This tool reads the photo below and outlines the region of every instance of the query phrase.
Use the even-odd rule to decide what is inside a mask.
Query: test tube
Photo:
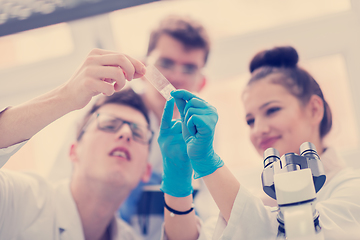
[[[143,77],[149,81],[161,94],[166,100],[169,100],[171,97],[170,92],[177,89],[160,73],[160,71],[153,65],[148,65],[146,68],[146,72],[144,76]]]

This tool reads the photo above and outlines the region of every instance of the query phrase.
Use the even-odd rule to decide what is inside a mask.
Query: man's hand
[[[124,54],[98,49],[93,49],[84,62],[72,77],[63,86],[61,93],[67,95],[68,103],[72,105],[74,109],[80,109],[87,105],[93,96],[95,96],[101,93],[108,96],[112,95],[114,92],[119,91],[124,87],[126,80],[130,81],[134,78],[138,78],[144,75],[146,70],[144,65],[139,61]]]

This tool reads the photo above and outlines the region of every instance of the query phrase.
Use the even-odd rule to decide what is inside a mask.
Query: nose
[[[255,120],[254,125],[251,131],[252,135],[254,135],[256,137],[260,137],[265,135],[269,133],[270,131],[269,123],[268,125],[266,122],[261,119],[256,119],[256,122]]]
[[[162,73],[167,80],[173,85],[177,88],[179,88],[178,86],[182,84],[186,79],[185,80],[186,76],[182,71],[181,66],[174,66],[174,68],[173,69],[165,70]]]
[[[129,124],[127,123],[123,123],[123,124],[117,132],[116,134],[116,138],[118,139],[122,139],[128,142],[132,139],[132,132]]]

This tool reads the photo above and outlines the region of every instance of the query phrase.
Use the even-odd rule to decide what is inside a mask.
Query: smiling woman
[[[268,147],[273,147],[278,149],[281,155],[290,152],[298,153],[299,146],[304,142],[308,141],[314,143],[320,154],[322,153],[324,148],[322,140],[330,131],[332,124],[332,115],[329,107],[318,84],[308,72],[297,66],[298,59],[298,55],[295,49],[291,47],[279,47],[267,51],[263,51],[257,54],[250,63],[250,70],[252,76],[244,92],[243,97],[247,122],[250,128],[250,139],[261,156]]]
[[[299,149],[303,142],[312,142],[320,157],[326,177],[326,182],[320,191],[304,201],[309,205],[309,232],[299,231],[297,237],[323,237],[327,239],[355,239],[359,234],[360,192],[360,171],[348,166],[337,154],[333,147],[326,144],[323,139],[330,131],[332,124],[332,118],[330,109],[319,86],[312,76],[302,68],[297,65],[298,59],[297,51],[293,47],[285,46],[262,51],[255,55],[250,65],[251,77],[244,90],[243,101],[247,122],[250,129],[250,138],[254,146],[261,156],[268,147],[276,148],[282,155],[288,153],[296,153],[300,155]],[[282,223],[286,226],[287,216],[284,210],[296,205],[301,202],[294,201],[296,194],[290,194],[291,201],[284,203],[278,202],[280,210],[276,212],[234,177],[227,166],[223,164],[217,152],[213,150],[213,139],[217,117],[216,109],[204,101],[199,106],[201,99],[183,90],[178,90],[172,94],[184,119],[182,123],[187,130],[177,133],[174,129],[170,138],[166,132],[160,133],[159,141],[161,150],[168,154],[166,157],[179,164],[191,163],[190,167],[195,172],[195,176],[201,175],[221,212],[212,239],[272,239],[278,237],[290,237],[290,229],[284,229]],[[165,232],[170,239],[185,229],[193,229],[188,232],[195,240],[199,234],[205,239],[210,232],[206,224],[202,226],[202,231],[198,232],[194,227],[196,223],[194,215],[183,215],[176,218],[168,217],[165,212]],[[178,157],[179,153],[173,154],[165,151],[167,146],[173,144],[179,134],[184,138],[186,146],[180,153],[188,154],[190,160],[184,161]],[[166,198],[167,203],[187,204],[191,199],[191,195],[182,198],[166,190],[170,197]],[[164,171],[163,185],[171,181],[173,176]],[[274,174],[283,175],[283,170],[287,165],[280,169],[274,170]],[[177,182],[183,182],[182,187],[189,186],[185,177]],[[319,223],[321,227],[321,232],[314,228]],[[298,169],[294,173],[303,173],[305,169]],[[297,187],[289,186],[291,192],[295,191]],[[285,214],[285,224],[282,218],[282,214]],[[314,208],[320,213],[319,218]],[[282,164],[288,160],[281,160]],[[312,176],[310,182],[312,187]],[[246,158],[242,160],[250,161]]]

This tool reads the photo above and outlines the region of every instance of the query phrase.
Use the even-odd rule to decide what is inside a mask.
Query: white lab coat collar
[[[323,165],[326,177],[326,182],[328,182],[339,172],[347,167],[346,162],[341,158],[338,155],[334,148],[329,147],[321,154],[320,158]]]
[[[84,236],[82,224],[78,211],[76,204],[71,193],[70,186],[70,180],[64,180],[56,184],[54,188],[56,199],[56,219],[58,223],[58,228],[60,235],[60,239],[70,239],[79,240],[84,239]],[[110,231],[111,239],[118,239],[127,240],[140,239],[140,236],[137,236],[130,227],[125,222],[120,219],[116,217],[116,213],[114,213],[114,216],[109,225]]]
[[[56,198],[56,219],[58,223],[59,232],[62,239],[84,239],[83,229],[81,221],[76,204],[71,193],[70,188],[70,180],[64,180],[55,185],[54,189]]]

